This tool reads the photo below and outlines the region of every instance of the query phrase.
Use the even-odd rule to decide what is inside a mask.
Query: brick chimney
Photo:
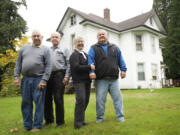
[[[106,21],[110,21],[110,9],[106,8],[104,10],[104,18]]]

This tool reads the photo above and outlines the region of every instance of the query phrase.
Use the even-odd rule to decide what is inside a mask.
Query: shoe
[[[121,119],[116,121],[120,122],[125,122],[125,120],[123,119]]]
[[[84,122],[82,125],[84,126],[88,125],[88,124]]]
[[[49,124],[53,124],[53,122],[49,123],[45,123],[43,126],[45,127],[51,125]]]
[[[102,120],[96,120],[96,123],[102,123],[104,121]]]
[[[25,128],[22,130],[26,131],[30,131],[32,129],[27,129]]]
[[[74,128],[77,130],[81,128],[81,126],[75,126]]]
[[[34,128],[29,131],[31,132],[37,132],[41,130],[42,129]]]
[[[64,124],[65,123],[61,124],[57,124],[56,128],[61,128]]]

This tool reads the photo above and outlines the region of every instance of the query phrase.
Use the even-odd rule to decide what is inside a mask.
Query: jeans
[[[74,125],[75,127],[79,127],[80,128],[83,124],[84,122],[85,124],[85,111],[89,102],[90,92],[90,83],[85,83],[81,82],[83,83],[74,83],[76,98],[75,112],[73,113],[75,114],[74,119]]]
[[[34,128],[42,128],[43,124],[44,104],[45,96],[45,89],[40,90],[38,87],[39,82],[40,84],[41,79],[40,77],[36,78],[32,77],[24,77],[22,80],[21,86],[22,100],[21,109],[23,117],[24,128],[28,130]],[[33,120],[33,100],[35,104],[35,110],[34,119],[34,123]]]
[[[124,121],[123,105],[122,98],[120,90],[119,80],[117,79],[104,79],[100,80],[96,80],[95,84],[96,88],[96,108],[97,122],[102,122],[104,119],[105,106],[107,94],[109,92],[113,101],[114,107],[116,112],[117,120],[120,121]]]

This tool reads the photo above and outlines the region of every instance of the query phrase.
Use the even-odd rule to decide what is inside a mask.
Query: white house
[[[74,39],[79,36],[83,37],[85,41],[85,46],[84,51],[88,53],[90,46],[97,42],[97,33],[100,29],[104,29],[108,31],[108,37],[110,42],[114,43],[120,47],[128,69],[127,71],[127,75],[125,79],[120,80],[121,86],[122,89],[126,89],[149,88],[151,84],[151,86],[157,88],[162,88],[162,80],[164,76],[162,71],[161,63],[163,63],[162,52],[161,50],[162,48],[159,43],[159,39],[166,36],[166,32],[154,10],[148,12],[122,22],[118,23],[112,22],[110,19],[110,10],[106,8],[104,11],[104,18],[97,16],[93,14],[87,14],[77,10],[70,8],[68,8],[65,13],[57,29],[57,31],[61,33],[62,36],[61,45],[65,45],[67,47],[72,51],[74,48]]]

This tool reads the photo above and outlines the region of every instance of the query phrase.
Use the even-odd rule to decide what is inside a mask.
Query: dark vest
[[[98,43],[92,46],[93,50],[94,48],[95,56],[95,63],[96,67],[95,71],[96,75],[96,79],[103,79],[107,78],[116,79],[119,77],[119,70],[118,61],[117,46],[113,44],[111,44],[109,43],[107,50],[107,57],[102,47]]]

